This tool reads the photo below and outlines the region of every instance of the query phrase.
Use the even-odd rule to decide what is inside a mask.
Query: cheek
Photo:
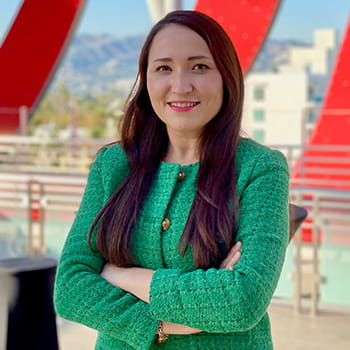
[[[217,95],[218,99],[219,109],[221,108],[223,102],[224,96],[224,86],[222,78],[220,77],[218,84],[218,91]]]
[[[215,74],[215,75],[208,76],[202,83],[202,91],[208,98],[208,100],[210,100],[216,103],[220,103],[220,106],[223,100],[223,81],[220,75]]]
[[[153,110],[160,119],[162,119],[161,117],[163,113],[163,107],[164,109],[163,102],[164,98],[163,97],[162,91],[159,80],[155,79],[149,78],[146,85],[147,86],[147,90]]]
[[[152,83],[151,79],[147,73],[146,80],[147,78],[146,83],[146,85],[147,91],[151,99],[152,93]]]
[[[158,100],[161,96],[162,92],[162,88],[161,83],[159,80],[152,79],[152,77],[150,77],[147,81],[147,90],[151,100],[152,104],[155,103],[159,102],[159,100]]]
[[[220,109],[223,102],[223,93],[224,95],[223,89],[224,91],[223,86],[221,80],[220,80],[215,83],[212,82],[211,86],[210,84],[210,91],[207,92],[212,95],[213,100],[212,100],[215,106],[218,110]]]

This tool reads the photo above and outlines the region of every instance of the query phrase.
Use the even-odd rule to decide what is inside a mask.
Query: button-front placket
[[[184,180],[185,176],[185,172],[182,170],[180,170],[178,174],[177,180],[180,182]]]
[[[170,225],[170,220],[168,218],[164,218],[161,225],[162,226],[162,230],[165,231],[169,229]]]

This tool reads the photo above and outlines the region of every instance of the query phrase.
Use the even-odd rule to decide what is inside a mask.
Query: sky
[[[276,39],[293,39],[311,42],[314,29],[319,28],[334,28],[338,30],[340,38],[344,32],[348,20],[350,20],[350,0],[282,0],[279,11],[269,34],[269,38]],[[77,28],[77,33],[110,34],[118,37],[122,37],[130,35],[145,35],[149,30],[152,25],[152,21],[148,11],[146,0],[87,0],[87,4],[83,15]],[[0,0],[0,43],[6,34],[9,25],[16,11],[22,2],[22,0]],[[184,9],[193,9],[196,0],[183,0]],[[253,2],[258,0],[248,0]]]

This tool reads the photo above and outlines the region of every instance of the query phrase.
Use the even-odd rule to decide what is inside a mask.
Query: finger
[[[224,264],[222,264],[221,268],[230,269],[228,270],[233,270],[233,268],[239,261],[241,257],[241,253],[239,250],[234,256],[229,259],[226,260]]]
[[[242,245],[242,243],[241,242],[237,242],[230,250],[227,255],[225,259],[223,259],[225,260],[223,261],[232,259],[233,256],[241,249]]]
[[[241,257],[241,253],[239,250],[235,255],[231,261],[231,266],[234,267],[239,261]]]
[[[224,259],[220,265],[220,268],[225,268],[228,266],[230,266],[230,262],[231,260],[239,250],[242,246],[242,244],[241,242],[237,242],[230,250],[227,255],[225,259]]]
[[[228,254],[228,256],[234,256],[236,253],[237,252],[242,248],[242,244],[240,241],[236,243],[230,250]]]

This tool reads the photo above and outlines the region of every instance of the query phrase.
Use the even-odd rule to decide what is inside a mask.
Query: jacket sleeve
[[[288,168],[284,156],[279,152],[270,150],[259,157],[252,169],[239,199],[239,208],[240,214],[237,240],[242,242],[242,257],[232,271],[225,269],[212,269],[205,270],[199,269],[189,272],[173,269],[158,269],[152,278],[150,296],[150,308],[154,317],[160,320],[183,324],[209,332],[215,332],[222,333],[248,330],[255,326],[265,314],[277,284],[283,263],[288,242],[289,222],[288,204],[289,178]]]
[[[98,251],[90,248],[87,241],[89,228],[94,218],[104,204],[103,180],[101,170],[105,148],[99,153],[91,168],[82,201],[74,222],[65,243],[58,266],[55,283],[54,300],[56,311],[61,317],[80,323],[116,338],[137,349],[148,349],[153,339],[159,322],[152,317],[149,311],[149,305],[130,294],[111,285],[99,275],[104,263],[104,259]]]

